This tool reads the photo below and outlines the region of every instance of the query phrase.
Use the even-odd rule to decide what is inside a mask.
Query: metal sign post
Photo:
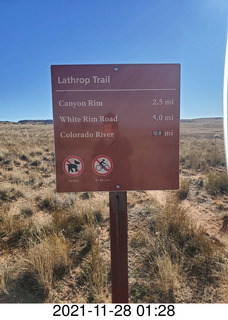
[[[109,192],[110,218],[111,247],[111,261],[112,283],[112,303],[128,303],[128,247],[127,243],[128,238],[127,236],[128,232],[127,221],[127,194],[126,190],[121,192]]]

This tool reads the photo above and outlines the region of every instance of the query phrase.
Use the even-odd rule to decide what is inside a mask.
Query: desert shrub
[[[10,154],[7,149],[3,149],[1,146],[0,155],[0,162],[2,162],[6,160],[10,159]]]
[[[147,242],[147,234],[143,231],[137,231],[132,234],[134,235],[131,235],[129,245],[130,243],[130,247],[134,248],[138,248],[146,246]]]
[[[1,148],[0,153],[0,163],[2,168],[3,166],[3,168],[8,166],[11,162],[12,156],[8,151],[9,150]]]
[[[34,150],[28,154],[32,157],[39,156],[43,155],[42,154],[42,150],[40,149],[36,149],[38,150]]]
[[[221,150],[215,145],[216,146],[212,146],[207,152],[205,156],[206,159],[209,165],[214,167],[221,166],[225,166],[225,154],[223,149]]]
[[[9,279],[8,282],[8,297],[7,302],[16,303],[41,303],[47,298],[48,294],[47,290],[45,288],[42,284],[37,281],[37,277],[31,272],[29,270],[25,270],[21,269],[20,271],[21,271],[15,279]]]
[[[12,201],[24,196],[24,195],[18,187],[13,186],[10,184],[6,183],[5,186],[4,184],[0,190],[0,202],[7,201]]]
[[[186,179],[181,179],[180,183],[180,187],[176,194],[177,194],[177,196],[179,200],[183,200],[187,198],[189,191],[189,181],[185,180]]]
[[[144,284],[139,282],[135,282],[130,288],[130,293],[131,299],[133,303],[144,303],[146,298],[146,297],[150,295],[150,288],[148,287]]]
[[[35,241],[30,241],[28,249],[24,257],[19,258],[14,264],[11,263],[4,258],[4,262],[0,267],[0,302],[18,302],[31,303],[43,302],[47,297],[51,289],[54,282],[62,278],[69,271],[69,263],[68,256],[69,248],[68,244],[63,237],[52,234],[39,240],[39,242]]]
[[[199,169],[204,170],[206,167],[206,161],[203,156],[201,152],[196,151],[192,151],[187,154],[188,155],[182,156],[181,155],[180,162],[184,166],[189,169],[191,168],[197,170]]]
[[[203,260],[208,262],[212,259],[215,252],[215,246],[211,240],[207,237],[203,229],[197,228],[191,220],[186,211],[182,208],[178,202],[172,199],[167,201],[165,209],[163,213],[163,217],[166,226],[161,228],[164,237],[168,238],[175,246],[178,252],[182,252],[186,258],[194,258],[192,263],[197,263],[197,258],[199,258],[200,262]],[[162,216],[158,216],[158,220],[162,219]],[[159,223],[161,224],[161,220]]]
[[[72,237],[77,236],[79,232],[83,230],[84,222],[84,221],[81,216],[80,216],[76,214],[71,214],[70,212],[58,210],[53,213],[52,218],[52,228],[57,233],[61,232],[63,233],[65,237]]]
[[[0,192],[0,200],[3,201],[7,201],[8,199],[8,194],[6,189],[1,189]]]
[[[19,159],[23,161],[28,161],[29,160],[27,154],[26,156],[23,152],[23,154],[19,155]]]
[[[23,215],[13,215],[8,213],[9,208],[6,204],[2,209],[0,213],[0,235],[3,239],[0,243],[0,248],[9,247],[18,247],[27,245],[29,241],[34,240],[34,241],[40,237],[44,231],[45,227],[41,228],[35,223],[32,217],[28,217],[25,219]]]
[[[42,163],[40,161],[36,159],[37,160],[35,160],[31,162],[31,166],[35,166],[35,167],[40,165]]]
[[[38,208],[43,211],[43,210],[46,211],[53,213],[56,211],[71,212],[72,212],[73,208],[74,208],[75,200],[76,199],[71,196],[69,196],[63,199],[59,197],[55,194],[51,192],[48,192],[44,197],[38,196],[35,199],[36,203]]]
[[[21,258],[15,264],[11,264],[10,259],[4,259],[3,263],[0,267],[0,281],[1,279],[0,288],[0,303],[36,303],[43,302],[46,297],[47,299],[47,293],[44,288],[37,280],[34,274],[28,270],[24,268],[24,264]]]
[[[226,232],[224,233],[228,232],[228,215],[224,215],[223,219],[221,220],[223,220],[223,224],[220,231],[222,232]]]
[[[24,184],[24,178],[23,174],[17,172],[15,173],[12,172],[7,178],[9,178],[6,180],[10,181],[11,184],[21,185],[20,186]]]
[[[92,193],[90,192],[84,192],[80,194],[80,198],[83,200],[87,200],[91,198],[92,197]]]
[[[179,276],[180,268],[178,263],[174,263],[169,255],[170,254],[162,254],[164,255],[157,256],[154,261],[151,265],[150,271],[150,275],[153,279],[154,291],[157,292],[160,301],[176,302],[175,301],[174,292],[176,287],[177,287],[179,280]]]
[[[20,210],[20,214],[25,217],[27,217],[32,216],[33,212],[33,210],[29,207],[22,207]]]
[[[226,173],[214,173],[208,175],[208,178],[205,184],[206,189],[209,194],[214,195],[223,194],[227,194],[228,190],[228,174]]]
[[[87,301],[88,303],[92,303],[95,301],[99,303],[107,300],[109,296],[109,291],[108,287],[110,268],[108,265],[107,260],[103,257],[102,249],[98,240],[94,238],[89,255],[88,259],[83,265],[80,275],[79,281],[83,285],[89,286],[90,289],[88,294]],[[93,229],[93,236],[97,233],[95,233]]]
[[[60,279],[67,271],[69,267],[69,262],[68,258],[69,246],[67,242],[63,237],[54,234],[44,238],[39,244],[31,242],[28,252],[24,261],[24,272],[26,272],[33,276],[45,291],[45,292],[49,292],[51,288],[53,283],[56,279]]]
[[[180,160],[180,164],[184,166],[189,169],[191,168],[195,170],[205,170],[210,166],[216,167],[221,166],[225,166],[225,158],[224,149],[220,150],[217,145],[209,145],[209,146],[205,151],[205,145],[203,146],[199,145],[196,141],[194,144],[192,143],[187,150],[181,152]]]
[[[81,231],[85,232],[89,228],[95,226],[102,221],[102,214],[101,209],[97,206],[91,206],[91,204],[83,201],[83,200],[74,201],[70,198],[64,200],[57,206],[53,212],[52,219],[52,227],[57,233],[61,232],[67,237],[78,237],[78,235]]]
[[[37,205],[40,210],[43,210],[50,211],[54,210],[55,206],[55,201],[52,201],[54,200],[48,197],[43,198],[45,199],[37,199]]]
[[[6,293],[7,295],[7,291],[8,273],[8,260],[5,253],[3,251],[2,260],[0,266],[0,303],[1,301],[1,295],[3,298]]]
[[[211,283],[216,283],[217,279],[217,270],[221,267],[220,258],[218,254],[222,248],[211,240],[202,229],[196,227],[193,223],[185,210],[181,206],[177,198],[172,197],[167,200],[164,209],[161,209],[160,214],[153,216],[153,222],[149,223],[154,227],[149,229],[151,236],[148,240],[147,247],[147,253],[144,258],[144,277],[150,277],[151,285],[154,288],[151,293],[151,302],[159,301],[160,302],[176,302],[175,293],[184,274],[188,279],[196,278],[199,282],[199,286]]]
[[[37,206],[40,210],[44,211],[53,212],[59,208],[61,208],[61,201],[58,200],[56,196],[52,193],[47,193],[43,198],[39,196],[35,198],[37,205]]]

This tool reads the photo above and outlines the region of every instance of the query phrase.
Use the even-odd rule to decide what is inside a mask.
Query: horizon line
[[[28,119],[12,120],[0,120],[0,123],[4,122],[8,122],[17,123],[21,121],[54,121],[52,117],[52,120],[51,118],[47,119],[48,118],[44,119]],[[210,117],[208,116],[204,116],[206,117],[201,117],[185,118],[180,118],[180,121],[187,120],[191,120],[208,119],[223,119],[223,116],[214,116]]]

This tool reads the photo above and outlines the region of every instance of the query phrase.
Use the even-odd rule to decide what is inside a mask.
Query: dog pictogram
[[[81,174],[83,172],[84,168],[84,164],[82,160],[77,156],[70,156],[66,158],[63,163],[63,169],[66,174],[70,176],[77,176]]]

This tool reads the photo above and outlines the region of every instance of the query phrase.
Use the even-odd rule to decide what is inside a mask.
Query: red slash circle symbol
[[[97,175],[104,176],[108,175],[112,170],[113,168],[113,163],[110,157],[102,155],[98,156],[93,160],[92,166],[93,170]]]
[[[65,173],[69,176],[73,177],[78,176],[83,172],[84,168],[84,164],[82,160],[77,156],[70,156],[66,158],[63,163],[63,169]]]

